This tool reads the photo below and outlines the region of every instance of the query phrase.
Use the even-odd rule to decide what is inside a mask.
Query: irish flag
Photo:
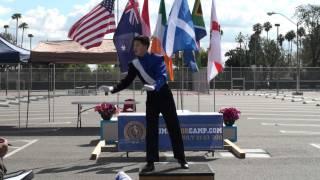
[[[223,71],[225,64],[224,60],[222,59],[221,50],[221,42],[220,25],[218,21],[216,10],[215,0],[212,0],[211,20],[211,24],[210,31],[211,32],[210,45],[208,55],[208,68],[207,72],[208,72],[207,76],[208,82],[209,82],[214,79],[217,75]]]
[[[154,33],[152,37],[153,41],[152,40],[151,52],[153,53],[160,54],[164,56],[165,62],[170,79],[172,81],[174,80],[174,76],[173,69],[172,59],[167,56],[163,48],[163,40],[165,29],[167,24],[167,20],[166,13],[165,4],[164,0],[161,0],[160,5],[158,17],[157,22]]]

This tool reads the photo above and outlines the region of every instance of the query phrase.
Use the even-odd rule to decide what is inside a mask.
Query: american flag
[[[109,33],[115,32],[116,29],[114,13],[114,0],[104,0],[92,10],[73,25],[70,30],[68,36],[71,39],[77,42],[87,49],[100,46],[102,43],[104,36]]]

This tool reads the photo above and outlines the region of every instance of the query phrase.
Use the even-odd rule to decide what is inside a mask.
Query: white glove
[[[143,89],[142,87],[142,92],[147,91],[154,91],[155,90],[155,86],[153,85],[144,85]]]
[[[100,86],[99,89],[99,91],[105,91],[103,92],[108,93],[114,90],[115,89],[111,86]]]

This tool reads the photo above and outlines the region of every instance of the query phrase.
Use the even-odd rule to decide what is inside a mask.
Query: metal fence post
[[[74,86],[74,90],[76,93],[76,77],[75,73],[76,75],[76,71],[75,66],[73,70],[74,70],[74,76],[73,80],[74,78],[74,84],[73,82]]]
[[[20,74],[21,70],[20,67],[21,69],[20,64],[19,62],[18,67],[18,104],[19,102],[18,107],[18,112],[19,110],[18,114],[19,124],[19,129],[21,126],[21,111],[20,113],[21,109],[21,101],[20,96],[21,98],[20,89]]]
[[[55,78],[56,74],[55,64],[53,64],[53,123],[55,120],[55,94],[56,86],[55,88],[56,82],[56,76]]]
[[[254,89],[256,92],[256,70],[255,68],[253,73],[254,81]]]
[[[8,76],[9,76],[8,73],[8,68],[6,68],[6,96],[8,96],[8,87],[9,89]]]
[[[98,89],[98,67],[96,70],[96,84],[95,82],[96,86],[96,89]]]
[[[50,85],[51,87],[50,78],[50,63],[48,66],[48,71],[47,69],[48,73],[48,119],[50,124],[51,120],[51,109],[50,94],[50,89],[51,91],[50,87],[51,89]]]
[[[277,88],[277,97],[279,94],[279,70],[276,70],[276,74],[277,78],[276,76],[277,84],[277,86],[276,84]]]
[[[230,70],[231,74],[230,78],[231,84],[231,92],[233,95],[233,79],[232,81],[233,77],[233,67],[231,66]]]
[[[0,71],[0,90],[2,90],[2,85],[1,87],[2,83],[2,75],[1,77],[2,73]]]

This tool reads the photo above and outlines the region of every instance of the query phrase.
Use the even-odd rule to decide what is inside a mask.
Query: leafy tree
[[[302,52],[301,56],[302,56],[304,61],[307,65],[315,67],[316,66],[320,66],[320,12],[320,5],[313,5],[307,4],[309,5],[302,5],[298,7],[297,7],[295,15],[299,20],[301,24],[305,29],[305,37],[302,41]],[[310,59],[311,61],[308,60]]]
[[[115,69],[113,65],[107,64],[100,64],[96,66],[98,67],[97,68],[98,72],[102,72],[100,71],[105,72],[109,72]]]
[[[228,58],[226,62],[226,66],[231,67],[240,67],[240,63],[239,59],[240,55],[239,51],[236,49],[233,49],[229,50],[227,53],[226,51],[225,57],[227,57]]]
[[[15,40],[15,39],[14,35],[13,35],[9,33],[0,33],[0,36],[9,42],[13,44],[14,44]]]
[[[262,45],[263,47],[263,51],[265,59],[265,63],[264,65],[268,67],[274,67],[278,65],[280,65],[281,59],[281,52],[279,47],[275,41],[274,40],[268,41],[270,40],[263,40]]]
[[[197,57],[197,64],[199,68],[203,67],[207,67],[208,59],[208,51],[202,48],[201,48],[199,52],[196,54],[198,54]]]

